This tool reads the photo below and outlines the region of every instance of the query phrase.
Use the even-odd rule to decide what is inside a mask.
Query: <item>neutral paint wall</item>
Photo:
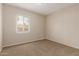
[[[2,49],[2,4],[0,4],[0,53]]]
[[[79,5],[74,5],[76,6],[72,6],[58,11],[51,14],[52,15],[47,16],[46,24],[47,28],[46,26],[47,30],[47,36],[46,34],[47,39],[60,43],[67,45],[72,47],[77,48],[79,49]]]
[[[7,5],[3,5],[3,30],[4,28],[3,33],[3,45],[4,47],[13,45],[25,43],[34,41],[44,39],[45,37],[44,33],[46,33],[44,31],[45,27],[44,29],[45,25],[44,22],[45,24],[45,17],[41,15],[30,12],[19,8]],[[16,33],[16,16],[19,16],[17,15],[21,15],[25,16],[30,19],[30,24],[31,22],[30,26],[31,28],[30,27],[30,32],[28,33],[22,33],[20,34]]]

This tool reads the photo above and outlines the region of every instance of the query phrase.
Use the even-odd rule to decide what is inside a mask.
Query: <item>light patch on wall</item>
[[[17,16],[16,23],[16,33],[25,33],[30,32],[30,23],[28,18],[24,16]]]

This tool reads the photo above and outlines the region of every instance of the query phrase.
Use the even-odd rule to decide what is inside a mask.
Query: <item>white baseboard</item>
[[[6,47],[17,45],[18,45],[31,42],[41,40],[46,39],[43,37],[39,38],[35,39],[37,40],[33,39],[35,40],[32,39],[28,41],[24,42],[26,41],[22,42],[19,42],[15,44],[12,44],[3,46],[3,48]]]
[[[74,45],[67,44],[66,42],[61,42],[56,40],[52,38],[50,39],[48,39],[48,40],[56,42],[64,45],[67,46],[74,48],[79,49],[79,47]]]

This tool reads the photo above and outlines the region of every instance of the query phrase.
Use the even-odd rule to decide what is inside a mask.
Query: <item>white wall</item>
[[[13,45],[25,43],[34,41],[44,39],[45,37],[44,32],[45,26],[44,22],[45,24],[45,17],[41,15],[30,12],[19,8],[7,5],[3,5],[3,45],[4,47]],[[30,24],[31,22],[30,26],[31,28],[29,33],[24,33],[20,34],[16,33],[16,16],[19,16],[17,15],[21,15],[25,16],[31,20]]]
[[[60,43],[67,45],[72,47],[77,48],[79,49],[79,5],[74,5],[76,6],[69,7],[58,11],[51,14],[52,15],[47,16],[46,24],[47,28],[47,36],[46,34],[47,38],[47,39]]]
[[[0,53],[2,49],[2,4],[0,2]]]

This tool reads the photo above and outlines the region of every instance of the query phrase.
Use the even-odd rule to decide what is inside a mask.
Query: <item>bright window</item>
[[[18,16],[16,22],[16,32],[19,33],[25,33],[30,31],[30,26],[29,19],[27,17],[23,16]]]

